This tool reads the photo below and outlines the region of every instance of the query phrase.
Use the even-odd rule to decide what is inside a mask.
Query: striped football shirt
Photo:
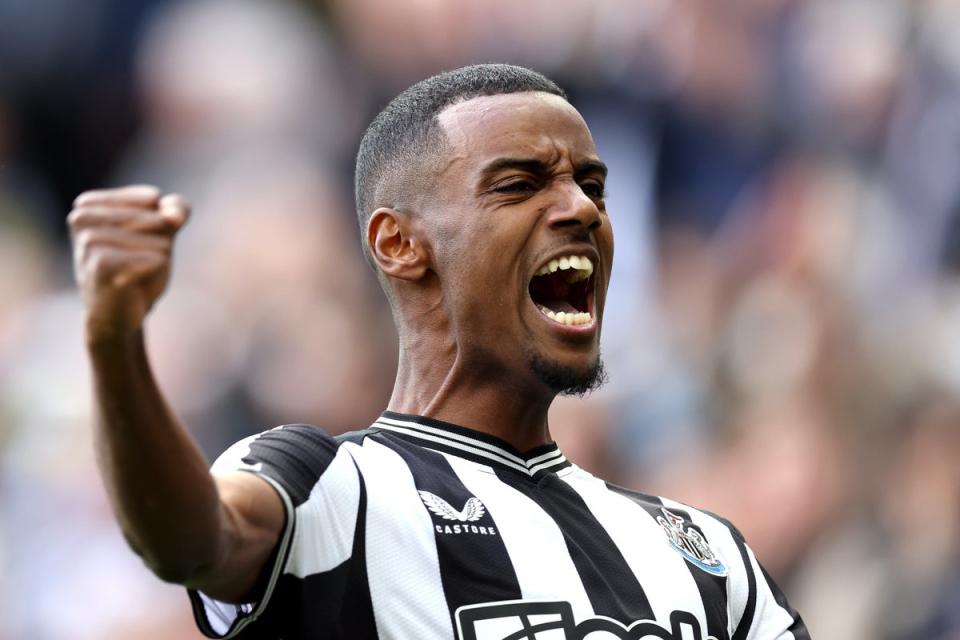
[[[242,605],[225,604],[191,590],[190,595],[199,629],[208,637],[252,639],[545,640],[738,640],[809,639],[805,625],[761,566],[737,529],[716,516],[664,498],[644,495],[609,484],[572,464],[553,443],[522,453],[493,436],[425,417],[385,412],[369,429],[334,438],[309,425],[287,425],[241,440],[214,462],[213,470],[243,469],[260,475],[276,489],[287,510],[284,530],[262,577],[257,601]]]

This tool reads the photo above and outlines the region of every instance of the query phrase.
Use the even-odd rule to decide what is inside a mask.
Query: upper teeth
[[[564,256],[550,261],[535,273],[536,276],[546,275],[561,270],[574,270],[567,279],[571,282],[584,280],[590,277],[594,268],[590,259],[584,256],[572,256]]]

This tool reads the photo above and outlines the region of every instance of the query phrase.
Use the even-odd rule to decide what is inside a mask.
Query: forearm
[[[100,470],[118,520],[132,546],[158,575],[167,580],[183,583],[216,564],[222,552],[224,534],[221,504],[205,458],[192,438],[167,405],[153,377],[145,350],[142,332],[138,331],[126,338],[87,342],[93,371],[96,413],[95,443]]]

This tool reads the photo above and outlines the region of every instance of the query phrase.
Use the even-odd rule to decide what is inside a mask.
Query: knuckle
[[[95,279],[99,279],[102,278],[107,270],[107,260],[106,255],[101,252],[95,252],[86,260],[89,271],[94,275]]]
[[[82,207],[98,200],[102,197],[105,192],[105,190],[91,189],[83,192],[76,197],[73,203],[74,207]]]
[[[90,253],[93,243],[93,232],[89,229],[82,229],[75,234],[74,242],[76,251],[81,258],[86,258]]]
[[[74,230],[88,223],[92,216],[90,208],[84,205],[80,205],[75,207],[67,216],[67,223],[70,228]]]
[[[75,252],[81,261],[88,262],[93,266],[99,263],[103,258],[102,256],[106,247],[102,233],[95,229],[85,228],[78,232],[75,239]]]

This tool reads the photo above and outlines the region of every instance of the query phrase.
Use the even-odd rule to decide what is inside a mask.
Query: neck
[[[550,442],[547,416],[554,394],[544,390],[540,383],[518,379],[517,372],[511,372],[467,358],[455,344],[449,343],[442,349],[426,349],[427,344],[439,344],[431,339],[425,339],[422,335],[414,340],[401,340],[398,372],[388,409],[400,413],[421,415],[456,424],[498,437],[523,452]]]

